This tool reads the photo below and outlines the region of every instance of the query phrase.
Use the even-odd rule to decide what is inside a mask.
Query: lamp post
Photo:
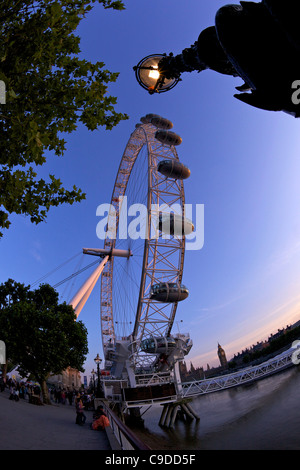
[[[94,369],[92,369],[91,374],[92,374],[93,388],[93,392],[95,395],[95,375],[96,373]]]
[[[94,361],[96,363],[97,367],[97,378],[98,376],[97,385],[96,398],[101,398],[100,378],[100,365],[102,361],[101,357],[100,359],[98,352],[97,355]]]
[[[215,24],[203,30],[195,43],[177,55],[169,54],[155,54],[145,57],[134,67],[136,78],[139,84],[151,94],[164,92],[173,88],[179,81],[182,73],[195,71],[200,72],[206,69],[214,70],[219,73],[241,78],[245,83],[236,87],[238,93],[233,96],[240,101],[260,109],[271,111],[283,111],[296,117],[300,117],[300,110],[299,101],[291,91],[299,85],[293,81],[299,76],[300,70],[299,62],[294,59],[300,55],[300,37],[297,19],[300,13],[300,2],[264,0],[257,3],[250,1],[241,1],[236,5],[226,5],[218,9],[215,16]]]

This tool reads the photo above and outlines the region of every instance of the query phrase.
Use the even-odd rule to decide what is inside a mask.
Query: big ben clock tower
[[[219,343],[218,344],[218,348],[217,352],[220,362],[221,366],[223,369],[227,369],[228,365],[228,364],[225,352],[223,348],[221,347]]]

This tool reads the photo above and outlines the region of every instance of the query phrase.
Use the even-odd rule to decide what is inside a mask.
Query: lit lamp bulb
[[[150,70],[149,73],[149,77],[157,80],[160,76],[160,74],[158,70],[157,71],[158,67],[159,66],[153,66],[153,70]]]

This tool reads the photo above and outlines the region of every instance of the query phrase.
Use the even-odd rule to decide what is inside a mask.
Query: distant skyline
[[[226,350],[220,342],[218,342],[215,351],[217,360],[219,363],[218,354],[217,356],[218,348],[219,343],[220,345],[224,350],[228,361],[228,362],[232,360],[237,355],[245,351],[251,351],[253,347],[254,347],[258,344],[260,344],[267,343],[270,338],[280,331],[284,330],[285,329],[290,326],[292,326],[300,321],[300,311],[299,313],[299,320],[294,323],[288,324],[289,325],[284,325],[280,328],[269,333],[268,335],[261,339],[256,341],[255,343],[250,344],[235,352],[228,355]],[[203,367],[204,370],[206,370],[208,365],[210,367],[217,367],[221,364],[213,363],[216,364],[212,366],[211,362],[206,364],[202,364],[202,366],[197,366],[197,367]],[[192,359],[189,363],[193,363]]]
[[[218,341],[225,351],[228,360],[232,359],[234,355],[251,348],[258,343],[267,341],[271,334],[275,334],[280,330],[296,323],[300,320],[300,301],[293,311],[292,316],[290,311],[288,310],[286,314],[281,317],[282,319],[286,318],[288,322],[280,325],[280,322],[274,322],[274,329],[268,331],[267,327],[260,330],[254,330],[245,335],[242,340],[239,338],[224,346],[221,340],[217,341],[215,350],[212,349],[199,356],[195,356],[191,362],[198,364],[198,367],[206,367],[205,359],[207,358],[208,364],[212,367],[217,367],[219,362],[217,354],[217,346]],[[244,347],[241,340],[245,341]],[[262,332],[262,336],[258,336],[261,334]],[[202,365],[199,364],[202,361]]]
[[[182,282],[190,291],[188,299],[178,305],[173,332],[189,333],[194,345],[186,359],[198,367],[219,364],[215,346],[220,342],[228,357],[266,337],[272,332],[300,319],[300,143],[299,120],[285,114],[258,110],[236,100],[233,96],[243,80],[209,71],[185,73],[177,86],[169,92],[151,96],[138,85],[132,68],[144,57],[153,53],[178,53],[195,42],[203,29],[214,24],[215,12],[227,2],[220,0],[193,0],[183,3],[178,0],[152,1],[150,5],[140,0],[125,1],[126,11],[110,11],[96,5],[79,26],[78,33],[81,38],[81,56],[91,61],[103,61],[107,69],[120,74],[116,82],[109,85],[109,93],[117,98],[116,110],[130,116],[111,131],[100,129],[91,133],[81,125],[74,133],[66,136],[66,151],[62,159],[50,154],[47,163],[37,171],[44,179],[53,172],[69,190],[74,184],[88,194],[83,203],[51,209],[46,222],[35,226],[25,217],[12,215],[12,224],[0,241],[0,283],[10,278],[29,285],[77,254],[78,256],[43,281],[54,285],[94,260],[82,254],[82,247],[103,248],[103,242],[97,238],[96,228],[99,221],[95,211],[100,204],[109,203],[119,164],[130,135],[141,117],[149,113],[159,114],[173,122],[173,130],[181,136],[182,144],[177,147],[179,159],[191,169],[191,177],[185,181],[185,195],[187,204],[204,204],[204,246],[198,251],[186,251]],[[95,366],[93,360],[98,352],[103,357],[100,324],[100,287],[98,283],[79,317],[88,329],[89,352],[85,366],[87,377]],[[57,288],[61,300],[69,301],[87,276],[86,272]]]

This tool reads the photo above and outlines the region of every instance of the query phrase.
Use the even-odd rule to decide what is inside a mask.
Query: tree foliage
[[[116,98],[108,95],[108,83],[116,81],[118,74],[106,70],[103,62],[92,63],[79,57],[80,51],[80,38],[74,33],[81,21],[93,7],[96,2],[102,4],[103,8],[124,9],[122,1],[100,0],[2,0],[0,8],[0,78],[6,85],[6,103],[0,105],[0,231],[9,227],[8,214],[15,213],[29,216],[33,223],[44,221],[51,206],[56,206],[60,204],[78,202],[85,198],[85,194],[75,186],[70,190],[64,189],[61,181],[53,175],[49,175],[49,181],[39,178],[36,169],[46,162],[46,154],[63,155],[67,144],[61,134],[74,132],[80,122],[92,131],[102,126],[109,130],[129,116],[115,111]]]
[[[42,386],[44,393],[44,402],[48,399],[45,387],[46,380],[50,374],[59,374],[69,366],[76,369],[83,371],[82,367],[88,352],[86,328],[81,321],[77,321],[73,308],[65,303],[59,304],[57,292],[50,286],[46,284],[33,291],[28,286],[9,280],[0,286],[0,338],[5,341],[7,357],[14,363],[19,365],[18,370],[22,376],[32,374]]]

